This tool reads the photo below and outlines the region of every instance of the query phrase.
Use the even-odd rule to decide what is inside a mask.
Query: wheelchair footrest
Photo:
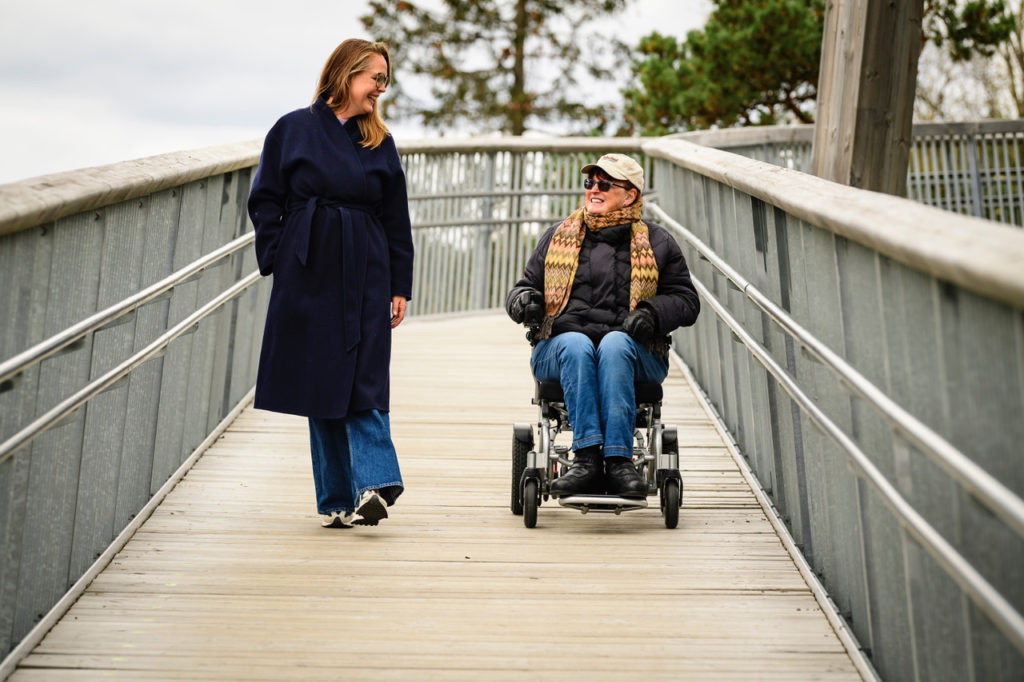
[[[639,498],[627,498],[611,495],[571,495],[557,498],[558,504],[562,506],[578,509],[585,514],[589,512],[606,513],[613,513],[617,515],[625,511],[630,511],[648,508],[647,499]]]

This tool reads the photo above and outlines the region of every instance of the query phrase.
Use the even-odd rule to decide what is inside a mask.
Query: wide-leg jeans
[[[388,413],[370,409],[338,419],[309,418],[312,463],[318,514],[341,512],[347,514],[353,512],[360,495],[367,490],[377,490],[390,507],[404,490],[395,449],[391,438]]]
[[[632,457],[636,407],[634,381],[662,383],[669,372],[667,359],[638,344],[624,332],[614,331],[605,335],[596,347],[587,335],[576,332],[567,332],[538,342],[531,355],[531,368],[535,377],[542,381],[560,380],[573,433],[573,450],[603,444],[605,457]]]

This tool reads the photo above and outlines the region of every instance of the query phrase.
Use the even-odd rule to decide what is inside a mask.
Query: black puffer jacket
[[[566,307],[553,321],[552,336],[571,331],[583,332],[596,344],[610,331],[622,330],[622,324],[629,310],[631,228],[629,223],[592,232],[588,231],[581,246],[578,266]],[[687,265],[678,245],[670,234],[659,225],[645,221],[649,229],[649,239],[659,270],[657,294],[645,301],[655,312],[658,336],[667,335],[678,327],[692,325],[697,319],[700,309],[699,298],[692,284]],[[550,240],[558,226],[554,226],[544,233],[527,263],[524,275],[511,290],[506,300],[506,311],[513,299],[526,290],[544,291],[544,262]]]

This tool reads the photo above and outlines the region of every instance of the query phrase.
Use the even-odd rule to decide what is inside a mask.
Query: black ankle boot
[[[609,494],[630,498],[645,498],[647,494],[647,485],[640,475],[629,458],[623,457],[610,457],[605,459],[605,486]]]
[[[576,451],[570,467],[550,484],[549,491],[552,496],[563,496],[600,493],[602,474],[602,458],[600,446],[592,446]]]

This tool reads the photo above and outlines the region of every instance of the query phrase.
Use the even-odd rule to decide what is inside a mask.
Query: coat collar
[[[354,142],[358,142],[362,140],[362,134],[358,125],[358,117],[354,117],[349,119],[342,125],[332,109],[327,103],[324,95],[319,95],[312,108],[316,114],[328,131],[337,131],[342,128]]]
[[[608,243],[616,246],[625,241],[629,241],[631,237],[632,226],[630,222],[624,224],[608,227],[598,231],[594,232],[587,230],[585,237],[600,242]]]

